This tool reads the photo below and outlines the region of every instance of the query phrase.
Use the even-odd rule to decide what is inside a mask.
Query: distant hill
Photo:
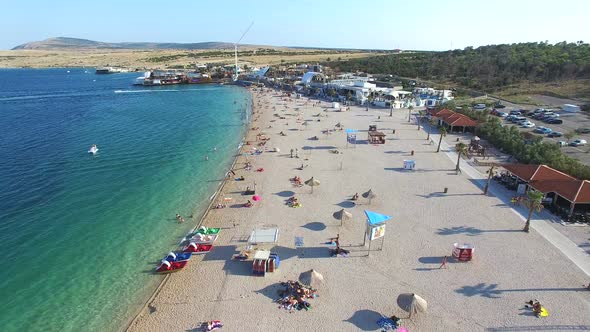
[[[101,42],[84,39],[64,37],[59,37],[55,38],[51,38],[40,41],[31,42],[16,46],[11,50],[50,50],[65,49],[70,50],[74,49],[89,50],[103,49],[107,50],[128,49],[146,50],[163,49],[201,50],[206,49],[226,49],[233,48],[234,44],[223,42],[178,43],[164,43],[142,42],[131,42],[111,43]],[[243,46],[254,46],[252,45],[240,45]]]

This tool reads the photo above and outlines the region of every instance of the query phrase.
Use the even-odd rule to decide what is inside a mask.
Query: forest
[[[477,48],[469,47],[462,50],[454,50],[442,52],[434,52],[406,51],[401,53],[353,59],[346,61],[328,61],[324,64],[338,71],[349,72],[359,71],[373,74],[390,74],[401,77],[436,81],[453,82],[468,88],[492,91],[497,88],[524,81],[535,82],[547,82],[585,78],[590,78],[590,45],[581,41],[574,43],[563,42],[552,44],[546,42],[509,44],[482,46]]]

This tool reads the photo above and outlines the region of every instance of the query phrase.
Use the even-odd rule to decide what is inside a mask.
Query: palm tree
[[[492,178],[494,170],[496,166],[494,163],[488,171],[488,177],[484,190],[483,195],[487,194],[489,187],[491,178]]]
[[[437,154],[440,150],[440,148],[442,141],[443,137],[445,137],[447,133],[447,131],[445,127],[443,126],[441,126],[439,132],[440,132],[440,136],[437,149]]]
[[[530,223],[532,215],[535,210],[539,212],[543,207],[542,200],[545,195],[541,192],[533,190],[529,190],[527,193],[527,197],[523,204],[529,209],[528,216],[525,225],[523,229],[524,232],[529,232],[530,227]]]
[[[417,129],[420,130],[420,123],[422,120],[422,119],[425,115],[425,111],[421,110],[419,110],[419,116],[417,120]]]
[[[466,154],[467,150],[467,145],[463,143],[457,143],[455,147],[458,157],[456,167],[456,171],[459,172],[460,168],[460,161],[461,155],[462,155]]]
[[[413,110],[413,106],[411,104],[408,108],[409,113],[408,118],[408,122],[411,122],[411,114]]]
[[[430,119],[428,122],[429,126],[429,128],[426,140],[429,140],[430,139],[430,135],[432,130],[432,128],[436,123],[434,119]]]

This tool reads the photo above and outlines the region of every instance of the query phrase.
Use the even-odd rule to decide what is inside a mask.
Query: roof
[[[523,180],[528,182],[531,187],[544,193],[554,192],[558,194],[571,202],[578,203],[590,203],[590,181],[577,179],[569,175],[545,165],[508,164],[507,164],[501,166],[510,172]]]
[[[368,131],[369,136],[386,136],[383,132],[375,131]]]
[[[367,210],[365,210],[365,216],[366,214],[368,221],[367,219],[368,224],[373,225],[379,224],[391,219],[391,216],[385,215],[375,212]]]
[[[463,114],[459,113],[446,109],[440,110],[428,110],[428,113],[432,116],[439,118],[450,126],[454,126],[473,127],[477,126],[478,122]]]

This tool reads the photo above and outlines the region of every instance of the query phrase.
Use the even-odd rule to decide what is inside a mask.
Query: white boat
[[[93,154],[93,155],[97,153],[99,149],[97,148],[96,144],[93,144],[88,151],[88,153]]]

